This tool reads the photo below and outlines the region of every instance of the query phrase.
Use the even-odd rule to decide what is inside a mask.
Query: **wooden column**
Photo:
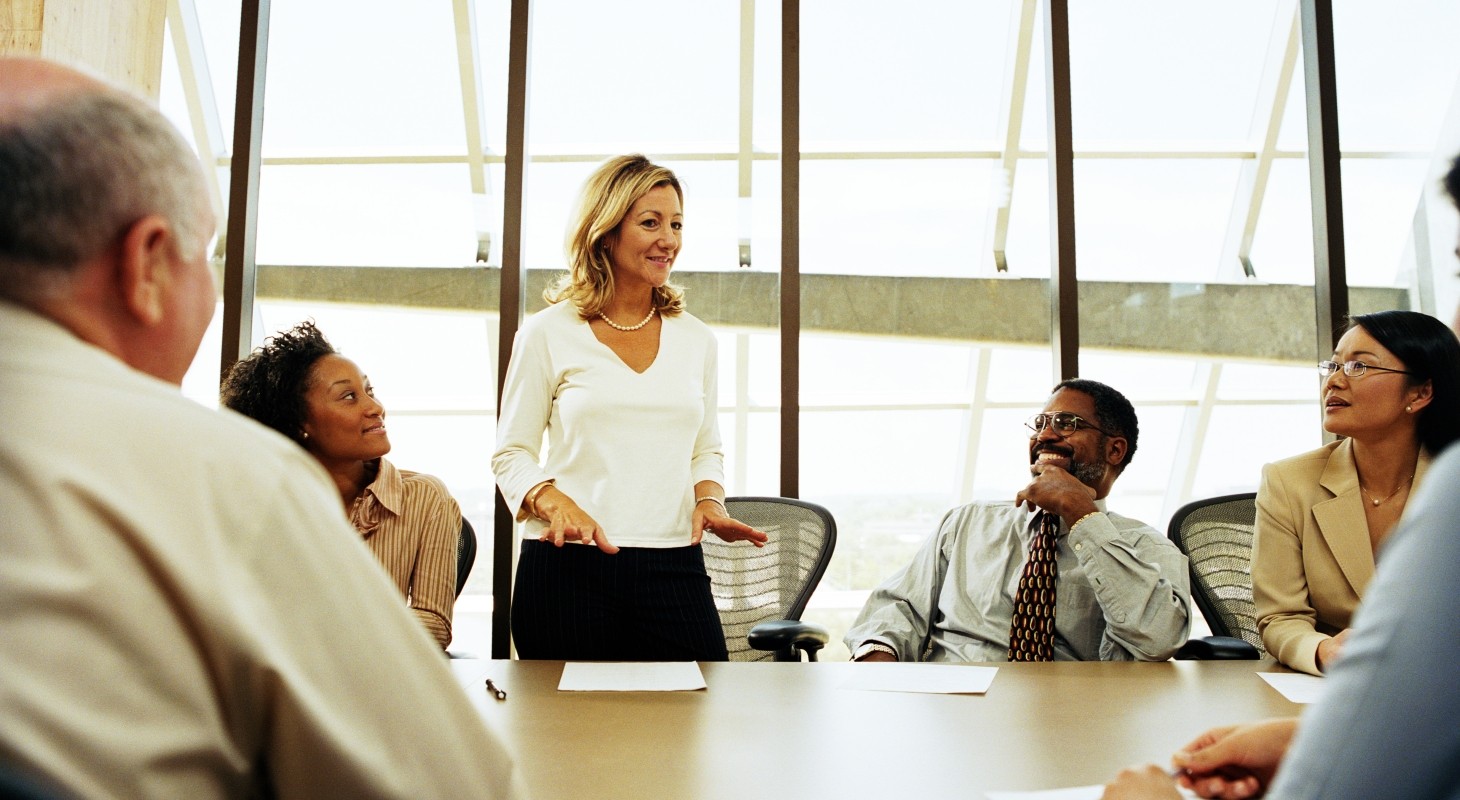
[[[0,54],[40,56],[87,69],[154,99],[159,97],[167,0],[9,0],[0,3]]]

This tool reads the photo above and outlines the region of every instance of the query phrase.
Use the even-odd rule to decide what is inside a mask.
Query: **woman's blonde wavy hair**
[[[668,185],[674,189],[683,207],[683,189],[672,170],[654,164],[640,153],[613,157],[600,166],[585,182],[574,219],[565,243],[569,272],[544,291],[544,298],[549,304],[569,300],[575,305],[582,319],[591,319],[602,311],[614,295],[614,282],[611,263],[604,244],[604,239],[616,230],[635,202],[657,186]],[[683,291],[680,287],[667,283],[653,290],[653,304],[662,316],[675,316],[684,310]]]

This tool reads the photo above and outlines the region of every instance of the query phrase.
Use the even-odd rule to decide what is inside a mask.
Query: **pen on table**
[[[507,699],[507,695],[505,691],[496,685],[491,678],[487,678],[485,684],[487,691],[494,695],[497,700],[504,701]]]

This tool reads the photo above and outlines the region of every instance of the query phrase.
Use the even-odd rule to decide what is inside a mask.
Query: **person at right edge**
[[[1425,483],[1417,489],[1403,519],[1383,547],[1370,591],[1355,616],[1351,639],[1327,676],[1324,694],[1298,718],[1288,717],[1220,727],[1206,731],[1171,757],[1177,778],[1167,769],[1154,764],[1122,770],[1106,788],[1103,800],[1179,800],[1178,784],[1203,797],[1236,800],[1261,796],[1281,800],[1460,800],[1460,693],[1455,686],[1456,665],[1460,660],[1460,614],[1455,611],[1455,587],[1460,584],[1460,445],[1453,444],[1435,455]],[[1451,200],[1460,205],[1460,161],[1457,157],[1443,181]],[[1460,411],[1452,398],[1444,406],[1430,405],[1452,418]],[[1453,327],[1460,332],[1459,309]]]
[[[1323,377],[1323,429],[1342,438],[1318,449],[1265,466],[1258,494],[1252,569],[1253,592],[1258,626],[1266,650],[1287,667],[1319,675],[1337,658],[1348,635],[1350,621],[1375,571],[1375,555],[1403,513],[1412,487],[1423,481],[1431,458],[1460,436],[1460,340],[1436,318],[1413,311],[1389,310],[1352,317],[1330,360],[1318,364]]]

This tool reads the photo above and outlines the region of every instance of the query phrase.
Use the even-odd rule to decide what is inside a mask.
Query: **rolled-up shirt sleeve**
[[[1147,526],[1124,528],[1116,525],[1106,513],[1096,513],[1081,521],[1069,534],[1071,547],[1099,603],[1106,624],[1099,648],[1101,660],[1134,660],[1157,661],[1170,658],[1188,638],[1190,627],[1190,594],[1187,559],[1176,546]]]
[[[937,531],[925,540],[909,564],[874,590],[845,637],[847,648],[854,653],[859,646],[871,640],[893,647],[900,661],[919,661],[926,646],[948,567],[948,556],[943,545],[945,538],[953,529],[949,522],[956,516],[953,511],[944,516]]]

